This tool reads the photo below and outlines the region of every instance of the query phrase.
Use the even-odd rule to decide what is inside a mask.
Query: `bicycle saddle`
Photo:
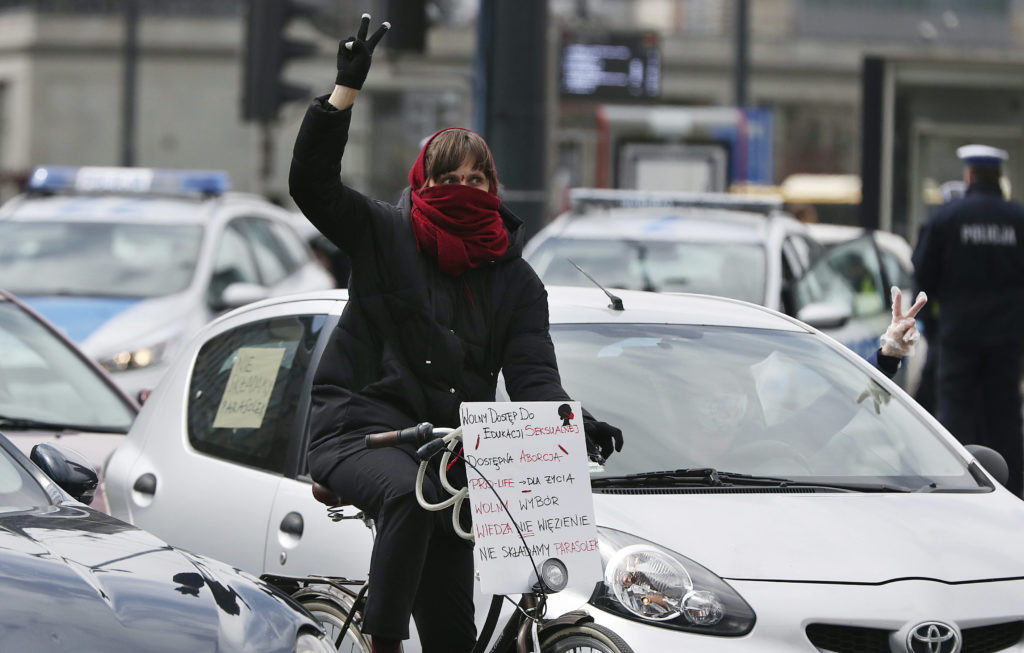
[[[317,501],[331,507],[339,507],[351,505],[350,503],[336,494],[327,487],[318,483],[314,482],[312,486],[312,494]]]

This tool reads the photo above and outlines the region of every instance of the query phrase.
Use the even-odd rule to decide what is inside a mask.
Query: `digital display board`
[[[633,101],[659,98],[661,88],[661,59],[658,36],[655,32],[580,32],[565,30],[562,35],[560,65],[560,91],[563,98],[591,99],[605,101]]]

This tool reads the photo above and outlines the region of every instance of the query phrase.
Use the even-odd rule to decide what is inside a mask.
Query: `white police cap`
[[[971,144],[962,146],[957,149],[957,156],[969,166],[1000,166],[1002,162],[1008,159],[1008,153],[1004,150],[989,146],[980,144]]]

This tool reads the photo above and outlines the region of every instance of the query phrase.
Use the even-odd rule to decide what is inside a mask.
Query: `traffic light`
[[[417,53],[423,53],[426,45],[426,33],[428,25],[426,6],[426,0],[387,0],[382,16],[392,24],[392,28],[383,42],[384,47],[391,51],[401,51]]]
[[[282,78],[283,71],[290,60],[312,56],[317,52],[317,47],[313,42],[293,39],[286,36],[286,29],[295,18],[312,16],[321,9],[322,1],[314,0],[248,0],[243,71],[242,116],[244,120],[269,122],[276,119],[281,105],[290,102],[307,98],[312,91],[309,87],[293,84]]]

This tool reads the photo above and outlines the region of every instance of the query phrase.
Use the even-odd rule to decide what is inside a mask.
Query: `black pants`
[[[435,512],[426,511],[417,502],[414,491],[418,463],[410,454],[400,449],[361,450],[348,457],[331,472],[325,485],[376,519],[377,531],[370,564],[369,583],[363,626],[364,633],[391,639],[408,639],[410,614],[414,618],[424,653],[458,653],[471,651],[475,641],[472,544],[456,535],[451,523],[451,509]],[[425,481],[424,496],[433,503],[450,495],[439,492],[440,485],[434,472]],[[466,481],[455,477],[460,465],[451,470],[450,480],[457,488]]]
[[[988,346],[941,344],[938,365],[938,419],[962,444],[980,444],[1000,452],[1006,460],[1009,470],[1008,489],[1019,497],[1024,491],[1024,435],[1022,431],[1022,409],[1020,388],[1021,374],[1021,342],[1014,342]]]

